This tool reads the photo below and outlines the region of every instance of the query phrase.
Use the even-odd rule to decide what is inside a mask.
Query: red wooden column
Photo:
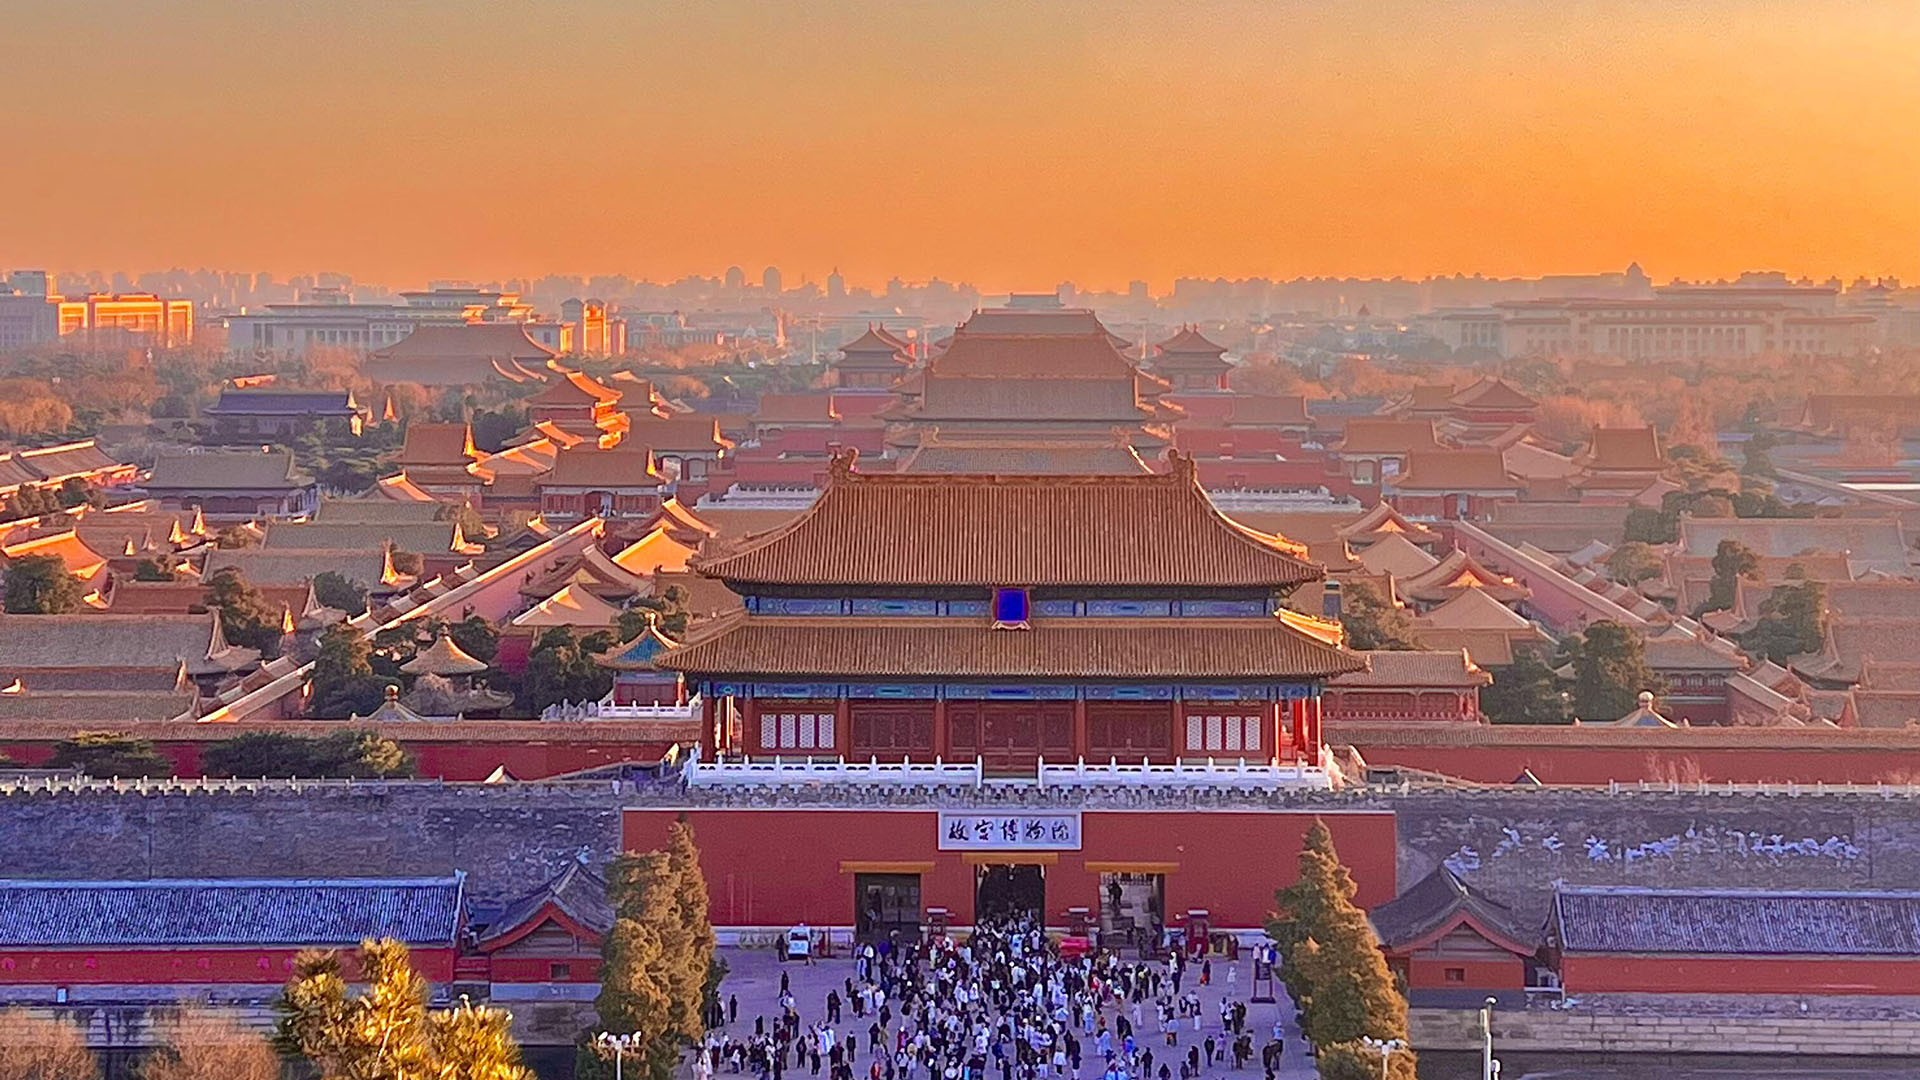
[[[949,754],[949,724],[947,710],[947,701],[944,696],[937,697],[933,703],[932,724],[932,752],[936,757],[944,759]]]
[[[1074,755],[1076,759],[1084,759],[1087,755],[1088,745],[1088,712],[1086,698],[1077,695],[1073,701],[1073,736]]]
[[[701,696],[702,702],[702,720],[701,741],[702,757],[710,762],[716,757],[721,747],[716,731],[716,719],[717,709],[715,697],[710,693],[703,692]]]
[[[842,757],[851,757],[851,727],[849,699],[842,694],[835,702],[835,752]]]
[[[1321,726],[1322,714],[1321,698],[1316,695],[1303,701],[1303,715],[1306,721],[1307,735],[1304,751],[1308,765],[1318,765],[1322,740]]]
[[[1304,699],[1293,699],[1286,702],[1291,728],[1291,739],[1295,761],[1304,761],[1307,755],[1306,732],[1306,711]]]

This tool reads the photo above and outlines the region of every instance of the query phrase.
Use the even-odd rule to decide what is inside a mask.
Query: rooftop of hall
[[[825,490],[804,513],[772,531],[713,546],[689,564],[702,573],[734,582],[799,585],[1106,586],[1229,588],[1291,587],[1323,576],[1322,568],[1306,560],[1304,546],[1238,524],[1218,513],[1199,485],[1191,459],[1175,453],[1169,472],[1126,476],[930,475],[856,472],[854,454],[835,458]]]

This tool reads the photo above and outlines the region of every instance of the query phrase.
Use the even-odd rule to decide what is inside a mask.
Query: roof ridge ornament
[[[856,446],[846,446],[835,452],[829,463],[829,482],[833,483],[843,481],[851,477],[860,452]]]

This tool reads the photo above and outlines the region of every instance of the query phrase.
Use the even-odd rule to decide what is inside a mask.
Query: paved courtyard
[[[1247,1025],[1255,1040],[1256,1054],[1245,1069],[1234,1070],[1219,1023],[1219,1004],[1227,995],[1245,1001],[1251,994],[1252,960],[1244,949],[1237,964],[1220,957],[1213,958],[1212,985],[1197,987],[1198,967],[1188,967],[1182,988],[1197,990],[1202,1000],[1202,1026],[1198,1033],[1183,1019],[1176,1053],[1180,1055],[1211,1033],[1222,1045],[1221,1060],[1204,1076],[1260,1079],[1263,1075],[1257,1051],[1269,1039],[1276,1018],[1283,1023],[1285,1052],[1279,1080],[1308,1080],[1316,1075],[1310,1058],[1305,1055],[1293,1008],[1282,986],[1275,984],[1278,1004],[1248,1004]],[[719,993],[724,1001],[730,994],[739,997],[739,1021],[727,1030],[736,1037],[750,1036],[755,1016],[777,1016],[781,971],[786,971],[803,1025],[823,1018],[827,990],[844,987],[844,981],[854,976],[855,962],[843,957],[821,960],[810,966],[796,962],[782,963],[771,948],[742,949],[728,948],[720,950],[730,969]],[[1153,1047],[1156,1063],[1166,1061],[1177,1070],[1177,1064],[1159,1040],[1156,1014],[1148,1007],[1139,1029],[1142,1042]],[[1085,1080],[1098,1080],[1104,1068],[1089,1049],[1079,1076]],[[868,1060],[863,1051],[859,1064],[862,1076]],[[863,1031],[870,1019],[857,1024]],[[851,1023],[851,1011],[843,1015]]]

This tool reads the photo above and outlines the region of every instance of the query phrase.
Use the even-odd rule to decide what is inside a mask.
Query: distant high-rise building
[[[1150,299],[1148,283],[1140,280],[1129,281],[1128,292],[1129,300],[1138,303],[1147,303]]]
[[[55,291],[51,275],[46,270],[15,270],[10,277],[10,284],[13,291],[23,296],[46,297]]]
[[[846,294],[845,280],[836,266],[826,279],[827,296],[831,300],[840,300],[845,298]]]
[[[775,266],[768,265],[763,271],[762,278],[762,290],[771,295],[778,296],[783,290],[783,277],[780,270]]]
[[[745,286],[745,275],[741,267],[734,265],[727,269],[724,280],[726,289],[735,292],[743,290]]]

